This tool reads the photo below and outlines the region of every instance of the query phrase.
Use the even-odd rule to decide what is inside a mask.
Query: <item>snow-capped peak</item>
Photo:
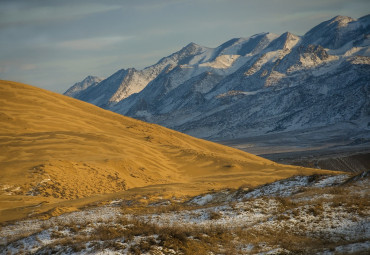
[[[355,21],[353,18],[347,16],[343,16],[339,15],[335,17],[330,20],[329,19],[329,24],[333,24],[334,23],[339,27],[343,27],[348,25],[348,23]]]
[[[280,36],[269,44],[267,48],[268,51],[272,51],[281,49],[286,50],[290,50],[300,42],[300,37],[289,32],[285,32]]]
[[[65,95],[73,97],[79,96],[77,95],[91,86],[95,86],[104,79],[96,76],[88,75],[85,79],[80,82],[75,83],[74,85],[67,90],[64,94]]]
[[[304,35],[303,39],[303,43],[307,45],[310,44],[320,45],[325,48],[334,49],[332,50],[339,49],[347,43],[352,41],[356,41],[362,39],[364,35],[369,34],[370,28],[368,20],[366,16],[356,20],[349,17],[343,16],[337,16],[333,18],[320,24],[313,28]]]

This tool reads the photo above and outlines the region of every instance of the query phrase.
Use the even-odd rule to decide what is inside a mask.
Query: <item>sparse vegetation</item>
[[[342,249],[346,254],[348,250],[362,253],[370,249],[370,224],[368,220],[370,205],[368,197],[368,182],[347,186],[338,185],[322,187],[310,186],[321,181],[326,176],[312,177],[304,190],[288,197],[274,195],[281,191],[275,187],[278,183],[256,187],[251,191],[245,188],[209,193],[186,202],[162,200],[149,204],[141,203],[142,198],[136,197],[138,201],[109,203],[102,207],[85,210],[96,210],[97,215],[94,220],[86,216],[83,211],[48,219],[41,223],[32,231],[9,235],[1,241],[1,251],[17,250],[21,253],[32,251],[38,254],[61,252],[65,253],[111,251],[128,254],[252,254],[271,251],[275,254],[312,254],[320,252],[336,253]],[[3,235],[18,227],[5,224],[0,231]],[[207,203],[203,205],[194,204],[189,201],[202,201],[202,196],[207,198]],[[266,189],[276,191],[267,197],[264,193]],[[254,197],[246,198],[253,191]],[[220,198],[225,199],[221,203]],[[107,213],[112,215],[105,217]]]
[[[212,211],[211,211],[209,215],[209,219],[213,220],[217,220],[221,218],[222,218],[222,214],[220,212]]]

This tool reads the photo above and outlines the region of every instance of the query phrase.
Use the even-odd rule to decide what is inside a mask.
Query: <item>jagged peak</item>
[[[360,21],[361,20],[362,21],[366,20],[370,20],[370,14],[363,16],[358,19]]]
[[[261,32],[263,33],[256,34],[250,37],[251,38],[263,38],[274,39],[278,37],[279,37],[279,35],[275,33],[269,32]]]
[[[333,22],[348,21],[348,20],[350,21],[354,21],[354,19],[348,16],[346,16],[338,15],[334,17],[329,21]]]
[[[285,39],[286,40],[290,40],[300,38],[300,36],[294,34],[289,32],[290,31],[288,31],[284,33],[279,36],[279,38]]]
[[[338,25],[338,26],[342,27],[347,25],[349,23],[355,21],[353,18],[347,16],[343,16],[337,15],[339,16],[336,16],[330,20],[329,19],[329,24],[337,23]]]
[[[163,66],[163,68],[169,64],[183,64],[181,60],[186,59],[192,56],[192,55],[196,55],[209,48],[207,48],[199,45],[193,42],[192,42],[187,45],[178,51],[166,57],[161,58],[154,66],[159,65],[159,66]]]
[[[84,79],[83,78],[82,82],[96,80],[100,80],[100,81],[104,79],[102,78],[97,76],[89,75]]]
[[[245,38],[233,38],[223,43],[215,49],[219,49],[217,50],[221,51],[235,44],[236,43],[237,43],[242,40],[245,40]]]
[[[129,73],[135,72],[138,70],[135,68],[128,68],[126,71]]]
[[[86,78],[81,81],[76,83],[71,87],[64,92],[64,95],[71,96],[77,95],[80,91],[84,90],[93,85],[95,85],[102,81],[104,79],[99,77],[91,75],[88,75]]]
[[[248,38],[252,38],[250,39],[255,38],[268,35],[268,34],[272,34],[268,32],[260,32],[262,33],[258,33],[253,35]]]
[[[291,49],[295,46],[296,46],[299,41],[300,41],[300,37],[289,32],[286,32],[282,35],[284,39],[285,37],[284,49]]]
[[[291,49],[300,41],[300,37],[289,32],[282,33],[279,37],[272,41],[268,47],[268,49],[278,50],[279,49],[286,49],[290,50]]]
[[[295,37],[299,37],[293,34],[288,31],[284,33],[280,36],[283,37],[288,38]]]
[[[310,44],[319,44],[326,48],[333,49],[338,49],[343,46],[350,41],[359,39],[357,38],[365,33],[364,29],[369,26],[366,18],[356,20],[350,17],[344,16],[337,16],[329,20],[323,22],[313,28],[306,33],[303,38],[303,43],[307,45]]]
[[[370,26],[370,14],[368,15],[366,15],[362,17],[357,20],[362,26]]]
[[[201,47],[201,46],[193,42],[190,42],[189,44],[184,47],[184,48],[195,47]]]
[[[192,53],[204,48],[206,48],[193,42],[192,42],[190,43],[181,49],[179,52],[187,52]]]
[[[127,72],[127,70],[122,68],[123,69],[120,69],[113,74],[110,76],[112,76],[126,72]]]
[[[108,83],[113,80],[122,79],[122,77],[124,77],[127,73],[129,69],[121,69],[117,71],[100,83],[104,83],[108,82]]]
[[[333,29],[337,27],[341,27],[346,26],[349,22],[356,21],[350,17],[344,16],[336,16],[331,19],[323,22],[314,27],[308,31],[305,35],[305,37],[309,36],[312,34],[316,33],[320,34],[327,33],[326,29]]]

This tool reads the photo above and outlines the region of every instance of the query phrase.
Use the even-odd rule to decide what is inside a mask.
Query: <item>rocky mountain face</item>
[[[208,48],[191,43],[179,51],[140,71],[133,69],[121,70],[99,83],[88,86],[77,86],[78,93],[69,92],[75,85],[65,93],[68,95],[89,102],[118,113],[162,125],[198,137],[216,140],[231,139],[259,135],[348,123],[361,130],[370,130],[370,14],[357,20],[347,17],[339,16],[318,25],[301,37],[288,32],[281,35],[262,33],[246,38],[233,39],[215,48]]]

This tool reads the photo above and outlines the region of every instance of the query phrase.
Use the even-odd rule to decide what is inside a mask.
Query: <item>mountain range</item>
[[[213,49],[191,43],[173,54],[142,70],[132,68],[118,71],[106,79],[90,76],[73,86],[62,95],[24,84],[0,79],[0,254],[103,254],[358,254],[369,254],[370,244],[369,167],[354,163],[353,158],[339,162],[348,170],[348,165],[363,173],[353,174],[281,164],[222,144],[240,148],[263,144],[254,151],[271,154],[279,145],[279,153],[293,155],[286,147],[293,145],[293,153],[303,153],[296,148],[304,146],[308,156],[316,149],[330,146],[339,151],[335,144],[357,145],[370,151],[370,51],[370,15],[355,20],[348,17],[338,16],[313,28],[304,35],[262,33],[246,38],[235,38]],[[159,124],[220,143],[196,138],[152,123]],[[369,162],[369,154],[358,155],[358,162]],[[324,169],[333,162],[327,159]]]
[[[72,86],[65,94],[115,112],[153,123],[159,124],[198,137],[213,140],[226,140],[275,133],[341,125],[345,124],[350,130],[364,131],[369,135],[370,125],[370,14],[358,19],[342,16],[337,16],[314,27],[301,37],[288,32],[279,35],[271,33],[261,33],[245,38],[232,39],[215,48],[210,48],[191,43],[179,51],[161,59],[157,63],[142,70],[132,68],[119,70],[109,77],[100,81],[100,78],[89,76],[83,81]]]

